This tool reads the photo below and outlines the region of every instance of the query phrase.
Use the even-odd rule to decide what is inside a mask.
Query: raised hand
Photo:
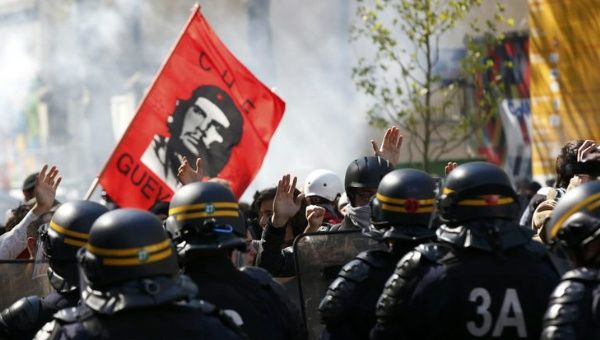
[[[397,165],[400,159],[401,152],[400,152],[403,139],[403,135],[399,133],[401,131],[395,126],[387,129],[385,133],[380,148],[375,140],[371,140],[371,143],[375,156],[379,156],[387,160],[393,166]]]
[[[304,194],[300,194],[294,198],[294,192],[296,185],[297,177],[290,178],[292,177],[288,174],[282,177],[282,178],[278,183],[273,203],[273,210],[272,223],[275,228],[282,228],[287,224],[288,220],[296,214],[300,210],[302,201]]]
[[[323,220],[325,215],[325,208],[315,205],[309,205],[306,209],[306,217],[308,222],[308,226],[304,231],[304,233],[312,232],[316,232],[318,229],[323,224]]]
[[[36,201],[32,211],[38,216],[50,210],[54,203],[56,195],[56,191],[62,179],[59,175],[59,172],[56,166],[52,166],[48,172],[48,165],[44,165],[37,178],[34,190],[34,194]]]
[[[577,162],[583,163],[588,161],[599,160],[600,158],[600,151],[597,144],[592,140],[585,140],[578,150],[577,155]]]
[[[455,162],[448,162],[444,169],[444,172],[446,176],[459,165]]]
[[[196,171],[191,167],[186,157],[184,157],[182,163],[178,169],[177,177],[182,184],[185,185],[190,183],[195,182],[201,181],[203,177],[202,162],[201,158],[196,158]]]

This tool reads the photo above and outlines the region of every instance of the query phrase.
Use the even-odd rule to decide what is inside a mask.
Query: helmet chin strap
[[[50,283],[55,290],[60,293],[65,293],[73,291],[77,289],[77,286],[72,285],[59,275],[50,267],[49,267],[47,271],[48,276]]]

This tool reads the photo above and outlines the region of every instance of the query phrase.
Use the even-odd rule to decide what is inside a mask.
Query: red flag
[[[197,156],[202,157],[205,176],[222,178],[230,181],[235,195],[241,196],[260,168],[267,150],[269,142],[283,115],[285,103],[256,78],[247,68],[238,61],[219,39],[196,6],[190,18],[170,55],[166,60],[140,105],[136,115],[99,176],[99,182],[110,197],[122,207],[137,207],[147,209],[157,201],[169,201],[177,184],[176,174],[182,158],[186,156],[192,165]]]

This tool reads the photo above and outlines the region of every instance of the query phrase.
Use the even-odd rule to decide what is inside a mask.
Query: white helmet
[[[343,184],[338,176],[332,171],[324,169],[317,169],[310,172],[305,181],[303,190],[305,197],[318,196],[333,202],[337,196],[341,194],[344,190]]]

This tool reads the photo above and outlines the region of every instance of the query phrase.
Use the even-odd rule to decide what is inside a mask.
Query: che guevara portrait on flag
[[[205,85],[197,88],[193,91],[190,98],[177,101],[173,112],[166,122],[170,136],[155,135],[150,144],[142,156],[141,160],[149,169],[162,178],[174,190],[177,185],[177,175],[178,169],[185,156],[191,163],[198,157],[203,159],[203,168],[204,174],[210,177],[216,177],[227,163],[234,147],[240,142],[243,126],[243,117],[228,94],[217,86]]]
[[[196,5],[181,34],[140,104],[136,114],[99,175],[98,182],[112,199],[121,206],[148,209],[158,201],[169,201],[178,186],[176,174],[184,156],[193,165],[197,157],[203,158],[203,171],[205,176],[216,177],[229,181],[235,196],[240,197],[258,172],[265,157],[271,139],[283,116],[286,103],[259,80],[222,44]]]

